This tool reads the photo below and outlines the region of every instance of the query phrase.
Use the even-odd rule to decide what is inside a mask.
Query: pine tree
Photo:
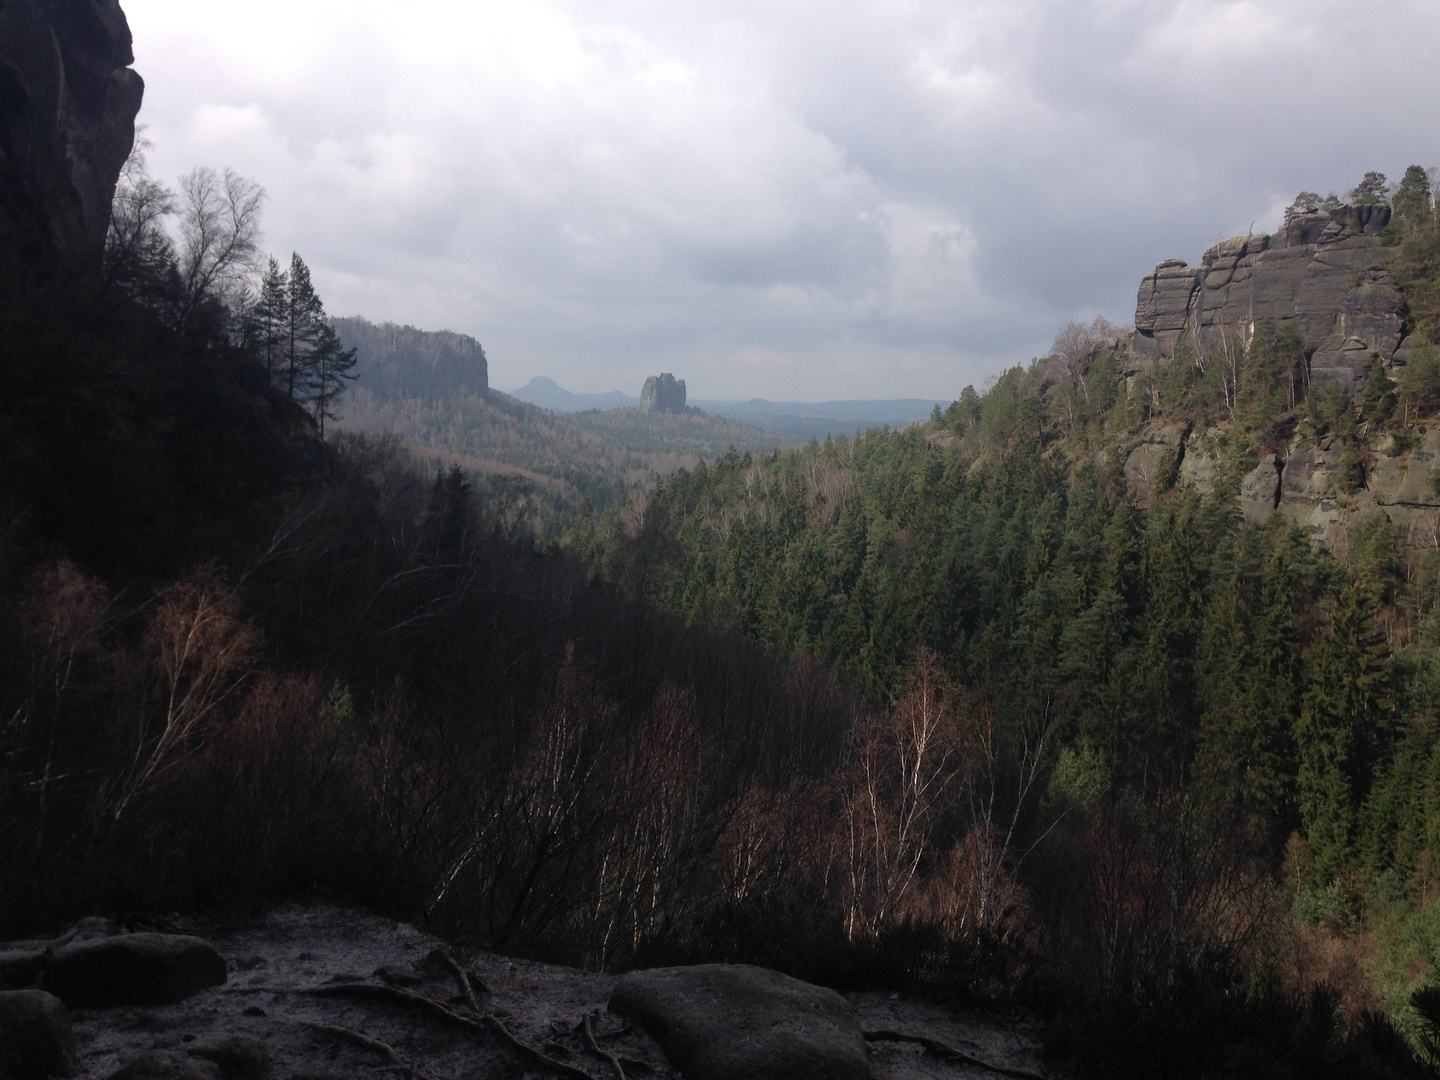
[[[1389,203],[1389,190],[1385,174],[1373,171],[1365,172],[1361,181],[1349,194],[1349,201],[1356,205],[1384,205]]]
[[[439,471],[432,485],[424,532],[436,557],[445,560],[457,560],[465,554],[473,537],[476,511],[473,488],[458,463],[452,465],[448,471]]]
[[[275,386],[282,369],[282,358],[287,340],[289,304],[289,275],[281,269],[277,261],[271,257],[261,283],[259,292],[246,320],[246,335],[248,343],[258,362],[262,364],[266,372],[268,385]]]
[[[1431,178],[1426,169],[1418,165],[1411,165],[1407,169],[1397,189],[1392,202],[1395,218],[1401,228],[1407,231],[1417,231],[1432,225],[1433,204]]]
[[[311,362],[320,326],[325,323],[323,305],[314,290],[308,268],[297,253],[293,253],[287,279],[285,318],[282,328],[281,357],[283,361],[286,393],[294,401],[308,401],[314,389]]]
[[[324,436],[326,419],[336,419],[331,406],[344,388],[346,382],[355,376],[350,373],[355,364],[357,356],[355,348],[345,349],[331,323],[323,319],[318,324],[309,363],[313,384],[313,406],[321,438]]]

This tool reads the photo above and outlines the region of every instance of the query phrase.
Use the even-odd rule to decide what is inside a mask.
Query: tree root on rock
[[[384,1055],[392,1062],[394,1067],[414,1080],[432,1080],[426,1073],[406,1063],[388,1043],[349,1028],[313,1021],[300,1021],[302,1026],[336,1037],[376,1051]]]
[[[577,1080],[596,1080],[588,1072],[556,1060],[523,1042],[511,1033],[500,1019],[489,1013],[482,1014],[476,1020],[454,1011],[447,1006],[418,994],[391,986],[356,982],[344,982],[304,988],[266,987],[243,987],[245,992],[268,993],[294,993],[320,997],[345,997],[380,1001],[388,1003],[408,1005],[467,1030],[496,1034],[509,1048],[532,1063],[558,1075]]]
[[[1019,1080],[1046,1080],[1037,1074],[992,1064],[971,1056],[938,1041],[922,1036],[906,1034],[888,1030],[862,1031],[863,1038],[868,1042],[878,1041],[911,1043],[920,1045],[930,1054],[941,1059],[962,1064]]]
[[[455,979],[460,989],[478,1015],[480,1011],[476,996],[476,987],[480,993],[488,995],[493,993],[489,986],[475,972],[464,969],[445,949],[435,948],[426,956],[427,961],[437,962],[447,968]]]
[[[582,1021],[582,1027],[587,1048],[594,1054],[609,1062],[613,1068],[619,1080],[626,1080],[626,1075],[619,1059],[614,1055],[600,1047],[596,1039],[592,1024],[592,1014],[586,1013]]]

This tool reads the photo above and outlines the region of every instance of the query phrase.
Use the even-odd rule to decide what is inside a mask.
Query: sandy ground
[[[244,1034],[264,1040],[272,1055],[274,1080],[316,1080],[413,1075],[419,1080],[544,1077],[556,1074],[505,1044],[498,1032],[463,1028],[397,998],[373,1000],[305,994],[304,989],[349,982],[387,985],[374,974],[383,967],[400,968],[420,981],[396,988],[443,1004],[462,1015],[473,1015],[452,974],[429,955],[444,943],[420,930],[356,910],[327,906],[284,906],[246,929],[210,933],[201,927],[176,927],[210,938],[230,964],[228,983],[171,1007],[77,1010],[73,1015],[82,1078],[103,1078],[146,1049],[180,1049],[195,1039],[218,1034]],[[479,1008],[500,1020],[516,1040],[597,1080],[616,1077],[612,1063],[588,1049],[581,1024],[588,1013],[600,1048],[617,1058],[628,1077],[678,1077],[653,1039],[604,1010],[616,977],[464,950],[450,952],[489,991],[479,993]],[[983,1015],[881,994],[859,994],[851,996],[866,1030],[883,1028],[928,1037],[994,1065],[1049,1076],[1024,1028],[1003,1026]],[[878,1080],[995,1078],[996,1073],[930,1057],[919,1045],[871,1043],[872,1068]]]

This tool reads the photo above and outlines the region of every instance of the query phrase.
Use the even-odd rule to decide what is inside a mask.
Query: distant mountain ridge
[[[947,407],[950,402],[937,399],[840,400],[820,402],[773,402],[759,397],[745,401],[723,400],[689,400],[689,406],[766,431],[798,439],[853,435],[856,431],[888,426],[898,428],[929,419],[935,406]],[[511,396],[557,413],[581,412],[593,409],[608,410],[641,405],[641,399],[616,391],[605,393],[577,393],[566,390],[549,377],[537,376],[524,386],[512,392]]]
[[[619,391],[603,393],[577,393],[561,388],[551,377],[537,376],[524,386],[511,392],[510,396],[556,413],[567,413],[587,411],[593,409],[605,410],[640,405],[640,398],[627,395]]]

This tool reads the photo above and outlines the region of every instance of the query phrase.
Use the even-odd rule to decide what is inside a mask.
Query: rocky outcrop
[[[858,1017],[853,1007],[837,993],[752,965],[714,965],[643,970],[622,977],[609,1000],[610,1011],[639,1021],[661,1044],[672,1063],[693,1080],[869,1080],[871,1074]]]
[[[1401,545],[1424,550],[1440,544],[1440,427],[1430,427],[1417,434],[1386,435],[1367,451],[1355,454],[1362,475],[1360,485],[1348,491],[1340,479],[1347,446],[1344,440],[1328,436],[1316,443],[1297,437],[1281,455],[1267,453],[1239,482],[1238,507],[1245,522],[1261,527],[1276,513],[1303,527],[1314,543],[1333,548],[1342,544],[1350,529],[1373,515],[1382,515],[1393,524]],[[1190,434],[1174,486],[1207,492],[1213,490],[1222,472],[1218,458],[1205,445],[1221,434],[1215,429]],[[1135,449],[1126,465],[1127,484],[1141,471],[1130,464],[1137,454],[1154,451],[1161,443],[1153,438]],[[1145,494],[1132,489],[1130,494],[1143,503]]]
[[[201,994],[167,1005],[83,1009],[70,1016],[81,1076],[92,1078],[206,1077],[210,1080],[312,1080],[399,1075],[422,1077],[617,1076],[680,1080],[681,1074],[644,1027],[604,1011],[620,980],[610,974],[556,966],[447,944],[425,930],[352,909],[287,903],[249,925],[216,930],[211,941],[229,961],[231,976],[223,992]],[[1042,1074],[1037,1043],[1010,1024],[881,991],[839,995],[760,969],[729,969],[757,973],[753,993],[733,996],[709,1023],[714,1031],[733,1024],[718,1043],[719,1060],[736,1060],[730,1041],[774,1056],[745,1075],[870,1077],[869,1067],[891,1080],[916,1080],[947,1075]],[[758,1028],[733,1027],[751,1005]],[[11,951],[33,951],[34,942],[11,943]],[[693,1080],[711,1074],[687,1067],[683,1075]],[[86,920],[91,932],[103,931],[103,922]],[[642,981],[644,973],[631,973],[627,986]],[[919,1041],[929,1048],[929,1057],[915,1052]],[[0,1054],[9,1045],[0,1029]]]
[[[488,388],[488,363],[482,345],[472,336],[450,331],[426,331],[390,323],[375,324],[357,316],[332,319],[337,333],[345,347],[356,349],[356,384],[383,397],[414,397],[429,398],[456,393],[484,393]]]
[[[87,917],[53,940],[0,944],[0,990],[46,990],[70,1007],[100,1008],[170,1004],[227,981],[227,964],[216,949],[205,939],[189,935],[130,931],[107,918]]]
[[[1178,471],[1176,482],[1179,487],[1194,489],[1202,494],[1209,494],[1221,480],[1222,470],[1217,444],[1219,431],[1215,429],[1193,432],[1187,438]]]
[[[1338,469],[1345,450],[1343,440],[1326,439],[1319,445],[1300,444],[1293,446],[1281,474],[1280,494],[1277,509],[1281,515],[1308,527],[1317,542],[1333,545],[1337,537],[1335,532],[1345,516],[1339,501]]]
[[[39,977],[45,963],[44,943],[23,943],[0,949],[0,991],[20,989],[33,986]]]
[[[117,176],[134,143],[134,118],[140,106],[144,83],[129,66],[133,61],[130,31],[117,0],[9,0],[0,7],[0,287],[10,294],[18,283],[98,266]]]
[[[0,1076],[18,1080],[56,1076],[73,1076],[77,1070],[78,1064],[70,1018],[59,998],[38,990],[0,992]]]
[[[1279,505],[1283,463],[1273,455],[1265,455],[1256,467],[1242,478],[1239,495],[1239,506],[1244,520],[1253,525],[1262,526],[1271,518]]]
[[[1140,506],[1149,506],[1156,495],[1173,484],[1178,471],[1183,465],[1188,428],[1185,424],[1155,422],[1144,426],[1139,435],[1139,443],[1126,457],[1123,472],[1128,494]]]
[[[1170,359],[1183,339],[1207,356],[1250,341],[1260,320],[1295,320],[1309,358],[1309,378],[1313,386],[1336,382],[1353,391],[1375,358],[1392,364],[1403,342],[1399,297],[1386,265],[1386,252],[1377,240],[1390,219],[1388,206],[1348,206],[1296,216],[1280,234],[1231,238],[1207,250],[1199,267],[1191,268],[1181,259],[1166,259],[1142,280],[1137,300],[1133,348],[1140,358],[1154,363]]]
[[[658,376],[652,376],[647,379],[642,389],[641,400],[641,410],[648,411],[681,413],[686,410],[686,385],[684,380],[676,380],[671,373],[663,373]]]

